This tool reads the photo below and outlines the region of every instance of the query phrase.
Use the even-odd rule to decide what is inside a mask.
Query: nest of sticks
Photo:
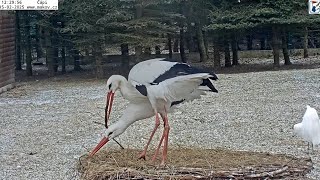
[[[298,158],[286,155],[239,151],[233,151],[222,149],[172,149],[168,151],[168,161],[165,167],[160,166],[160,159],[153,164],[149,158],[147,161],[136,159],[141,151],[133,149],[126,149],[124,150],[117,150],[101,151],[91,158],[86,155],[82,156],[79,161],[78,168],[81,179],[88,180],[121,179],[302,179],[312,168],[312,164],[311,159],[303,158]],[[147,154],[150,159],[153,154]]]

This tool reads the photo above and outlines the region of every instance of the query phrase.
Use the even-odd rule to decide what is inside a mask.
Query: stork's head
[[[297,123],[299,124],[295,124],[293,128],[295,133],[300,136],[301,136],[302,124],[303,123]]]
[[[99,143],[93,150],[90,154],[89,156],[92,156],[97,152],[106,144],[112,139],[118,136],[124,132],[127,127],[126,125],[121,122],[123,121],[118,121],[118,122],[112,125],[105,131],[105,135]]]
[[[113,75],[107,80],[107,84],[108,92],[110,92],[115,93],[120,87],[121,82],[123,81],[124,77],[120,75]]]
[[[117,90],[120,89],[121,83],[126,79],[122,76],[118,75],[113,75],[108,79],[107,84],[107,90],[108,88],[107,94],[106,111],[105,118],[106,128],[107,126],[107,122],[109,118],[111,112],[112,104],[114,99],[114,95]]]

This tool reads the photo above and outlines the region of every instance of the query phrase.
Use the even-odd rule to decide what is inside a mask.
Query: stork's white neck
[[[113,133],[110,136],[110,138],[114,138],[122,134],[130,125],[136,121],[136,119],[132,118],[127,119],[125,115],[123,115],[118,121],[113,124],[107,129],[106,134],[107,135],[111,132]]]
[[[125,79],[124,79],[120,82],[119,87],[119,89],[123,97],[126,99],[130,98],[130,94],[134,91],[134,87]]]
[[[134,86],[123,77],[123,78],[120,79],[119,88],[120,91],[122,96],[126,99],[132,102],[136,102],[141,100],[142,99],[146,99],[146,97],[139,93]]]
[[[145,103],[137,104],[130,103],[126,109],[124,110],[123,114],[117,122],[111,125],[108,129],[109,131],[114,132],[113,137],[113,138],[118,136],[124,132],[130,125],[139,120],[145,119],[153,116],[154,114],[154,112],[152,108],[149,103]]]

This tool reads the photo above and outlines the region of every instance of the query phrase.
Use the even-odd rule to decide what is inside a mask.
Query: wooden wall
[[[0,11],[0,93],[12,88],[14,84],[15,80],[15,19],[13,14],[8,14],[8,11]]]

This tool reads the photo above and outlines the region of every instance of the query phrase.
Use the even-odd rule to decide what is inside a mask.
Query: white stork
[[[117,75],[111,76],[107,82],[108,90],[107,100],[106,127],[110,114],[115,91],[119,89],[123,97],[131,102],[128,107],[124,112],[123,115],[118,122],[106,129],[106,137],[104,137],[90,155],[94,155],[99,149],[111,139],[123,133],[126,128],[134,122],[138,120],[147,118],[156,115],[156,123],[148,142],[139,158],[144,158],[148,147],[160,123],[158,113],[160,114],[164,122],[164,131],[159,144],[154,155],[153,160],[154,161],[161,145],[164,139],[164,144],[162,160],[161,164],[164,164],[167,156],[168,136],[169,130],[170,128],[168,123],[167,112],[171,111],[175,106],[181,103],[198,98],[203,94],[206,94],[198,87],[208,87],[212,92],[217,92],[216,88],[213,86],[212,81],[217,79],[217,75],[190,66],[190,65],[183,63],[169,61],[163,58],[159,58],[141,62],[135,65],[131,70],[128,77],[128,81],[123,76]]]
[[[308,105],[307,104],[307,108],[305,114],[304,114],[302,122],[294,125],[294,131],[295,133],[306,141],[308,142],[308,146],[309,148],[309,143],[312,143],[312,148],[313,150],[313,146],[320,144],[320,124],[319,117],[316,110]]]

